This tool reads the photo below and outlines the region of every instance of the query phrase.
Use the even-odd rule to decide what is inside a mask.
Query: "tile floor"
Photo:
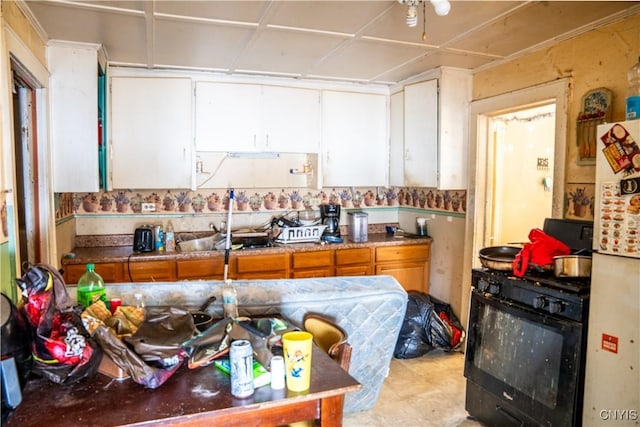
[[[356,413],[344,414],[343,427],[381,426],[432,427],[470,427],[483,426],[479,422],[467,419],[468,415],[464,408],[465,390],[465,379],[463,375],[464,355],[458,352],[450,353],[435,350],[419,358],[413,359],[392,359],[389,375],[383,385],[378,400],[372,409]]]

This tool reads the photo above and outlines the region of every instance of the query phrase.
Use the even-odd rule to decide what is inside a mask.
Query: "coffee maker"
[[[320,204],[321,224],[322,224],[327,226],[322,235],[334,236],[339,237],[340,235],[340,230],[339,226],[340,218],[340,205],[332,204]]]

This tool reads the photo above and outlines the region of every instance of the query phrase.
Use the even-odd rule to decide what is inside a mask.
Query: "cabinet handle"
[[[405,160],[409,160],[409,149],[406,149],[405,152]]]
[[[266,141],[265,146],[268,147],[269,147],[269,134],[266,134],[265,139],[266,137]]]
[[[257,135],[255,134],[253,135],[254,143],[254,148],[257,147]]]

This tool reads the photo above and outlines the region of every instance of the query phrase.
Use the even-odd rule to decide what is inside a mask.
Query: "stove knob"
[[[538,296],[534,298],[533,303],[533,307],[537,309],[541,309],[547,306],[548,302],[546,297],[544,296]]]
[[[553,314],[560,313],[563,311],[563,305],[562,301],[561,301],[555,300],[557,301],[551,301],[549,304],[548,311]]]
[[[488,291],[491,294],[495,295],[499,294],[500,290],[500,285],[497,283],[490,283]]]
[[[484,279],[480,279],[478,282],[478,289],[482,292],[487,292],[489,288],[490,285],[488,281]]]

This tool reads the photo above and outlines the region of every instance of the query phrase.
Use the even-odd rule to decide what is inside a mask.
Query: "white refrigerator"
[[[583,426],[609,425],[630,426],[640,425],[640,120],[598,125],[594,211],[593,262],[592,266],[583,414]]]

